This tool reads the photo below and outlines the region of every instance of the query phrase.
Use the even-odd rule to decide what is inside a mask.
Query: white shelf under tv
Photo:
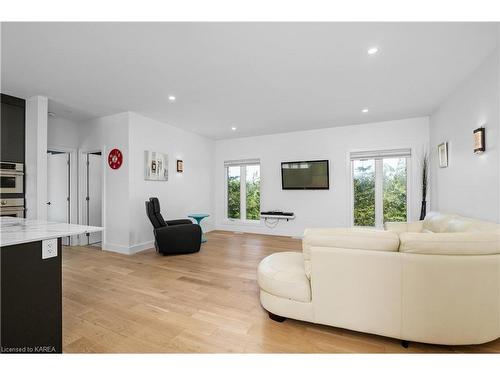
[[[271,215],[261,214],[261,216],[260,217],[265,220],[270,219],[286,220],[288,220],[286,221],[295,219],[295,215],[290,215],[292,216],[286,215]]]

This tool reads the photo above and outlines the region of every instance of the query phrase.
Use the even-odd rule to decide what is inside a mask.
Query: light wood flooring
[[[64,247],[63,254],[63,349],[66,353],[92,352],[105,353],[281,353],[367,353],[500,352],[500,340],[478,346],[449,347],[411,343],[408,349],[401,348],[399,340],[287,319],[283,324],[272,321],[260,305],[256,280],[256,269],[260,260],[273,252],[301,249],[300,241],[291,238],[216,231],[207,234],[208,242],[202,245],[201,251],[195,254],[163,257],[150,250],[129,256],[106,252],[90,247]]]

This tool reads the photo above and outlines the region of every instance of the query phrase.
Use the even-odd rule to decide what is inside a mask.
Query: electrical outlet
[[[57,257],[57,239],[51,239],[47,240],[43,240],[42,243],[42,259],[47,259],[55,257]]]

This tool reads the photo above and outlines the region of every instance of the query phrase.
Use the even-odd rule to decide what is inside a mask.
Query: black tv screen
[[[328,160],[319,160],[315,161],[305,161],[283,162],[281,163],[282,185],[282,190],[288,190],[329,189],[329,167]]]

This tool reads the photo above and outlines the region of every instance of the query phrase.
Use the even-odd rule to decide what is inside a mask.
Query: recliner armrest
[[[187,219],[177,219],[175,220],[170,220],[166,221],[166,223],[168,226],[172,226],[184,224],[193,224],[193,222],[191,220]]]

